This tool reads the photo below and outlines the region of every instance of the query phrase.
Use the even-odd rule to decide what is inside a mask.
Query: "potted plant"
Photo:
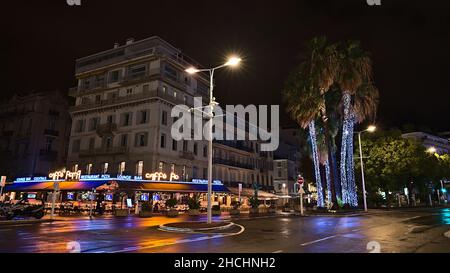
[[[152,216],[152,204],[150,202],[146,202],[141,204],[141,210],[139,212],[139,217],[144,218],[148,218]]]
[[[120,209],[115,209],[114,214],[115,216],[120,217],[125,217],[129,215],[129,208],[124,208],[123,204],[124,206],[125,199],[127,195],[125,192],[121,192],[119,196],[120,204]]]
[[[168,199],[165,204],[168,210],[167,211],[167,217],[176,217],[178,216],[178,212],[175,208],[178,202],[177,200],[172,198],[173,199]]]
[[[200,214],[200,195],[198,194],[194,194],[193,197],[188,199],[188,204],[189,208],[188,213],[189,216],[199,216]]]
[[[276,213],[276,206],[273,202],[268,209],[268,213],[273,213],[271,214]]]
[[[220,216],[221,214],[221,210],[220,205],[216,205],[212,206],[212,215],[215,216]]]
[[[258,214],[259,212],[259,201],[258,199],[254,197],[250,197],[249,199],[250,207],[250,214]]]
[[[231,203],[232,209],[230,211],[230,215],[239,215],[240,213],[240,209],[239,211],[240,205],[241,205],[239,201],[232,201]]]

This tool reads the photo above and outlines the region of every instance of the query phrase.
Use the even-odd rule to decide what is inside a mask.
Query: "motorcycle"
[[[1,214],[8,220],[10,220],[18,216],[33,217],[36,219],[41,219],[44,215],[45,213],[44,208],[44,204],[40,205],[32,205],[28,203],[21,201],[19,203],[15,204],[5,204],[1,205],[0,210],[0,214]]]

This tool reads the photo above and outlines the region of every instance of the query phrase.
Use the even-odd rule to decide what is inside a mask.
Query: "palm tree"
[[[285,94],[285,100],[287,103],[287,110],[303,129],[308,127],[309,129],[316,174],[316,182],[320,193],[322,189],[320,174],[320,168],[316,138],[317,136],[315,120],[319,118],[322,122],[326,145],[328,149],[329,158],[332,152],[328,124],[328,119],[325,96],[331,86],[334,82],[336,72],[337,62],[336,45],[328,45],[326,38],[322,37],[318,37],[311,40],[307,45],[307,56],[297,69],[291,75],[286,83]],[[330,183],[332,203],[337,204],[333,183]],[[323,198],[319,193],[319,206],[323,208]],[[334,176],[330,174],[330,180],[334,182]]]
[[[362,49],[359,42],[353,41],[348,42],[337,45],[338,59],[338,67],[336,75],[336,81],[342,92],[343,126],[340,159],[340,176],[342,188],[342,195],[343,203],[353,206],[357,206],[356,193],[353,169],[353,141],[354,125],[357,119],[361,122],[368,114],[372,114],[377,109],[372,107],[377,104],[378,94],[372,84],[372,64],[368,53]]]

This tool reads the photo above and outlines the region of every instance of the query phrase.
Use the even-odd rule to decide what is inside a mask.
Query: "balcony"
[[[45,135],[48,136],[58,137],[59,136],[59,132],[56,130],[49,129],[45,129],[44,132]]]
[[[102,156],[106,156],[123,155],[128,153],[128,147],[112,147],[108,148],[104,147],[106,148],[91,149],[85,150],[80,150],[79,155],[81,157],[89,157]]]
[[[108,124],[103,124],[98,126],[96,130],[97,134],[101,137],[114,135],[117,131],[117,127],[118,127],[116,123],[106,123]]]
[[[230,141],[215,141],[215,143],[223,145],[247,152],[252,153],[254,152],[254,149],[250,147],[244,146],[242,142]]]
[[[96,102],[91,102],[84,104],[78,105],[70,108],[70,112],[86,111],[95,108],[102,108],[109,107],[114,105],[130,103],[143,100],[154,98],[160,98],[166,100],[175,104],[184,104],[184,103],[181,97],[174,97],[169,95],[161,90],[158,89],[125,96],[120,96],[113,98]]]
[[[234,160],[225,159],[219,158],[214,158],[213,160],[213,164],[218,164],[230,166],[240,168],[252,170],[254,169],[254,166],[251,164],[241,163]]]
[[[180,152],[180,158],[190,160],[194,160],[195,158],[194,154],[192,153],[194,152],[186,152],[182,151],[184,152]]]

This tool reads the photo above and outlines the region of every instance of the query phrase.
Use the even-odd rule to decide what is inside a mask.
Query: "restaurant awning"
[[[195,183],[178,183],[172,182],[168,183],[162,182],[140,182],[122,181],[118,181],[119,185],[119,189],[124,190],[142,191],[153,192],[181,192],[186,193],[207,192],[207,184]],[[212,188],[213,192],[218,192],[225,193],[230,191],[224,186],[215,184]]]
[[[279,196],[274,194],[270,193],[260,190],[258,190],[258,199],[263,200],[274,200],[279,199]],[[241,196],[250,197],[254,196],[254,189],[250,188],[243,188],[242,187]],[[239,188],[235,187],[229,187],[230,192],[235,195],[239,195]]]
[[[37,191],[35,192],[42,191],[53,191],[54,187],[54,182],[25,182],[23,183],[15,183],[11,185],[7,185],[5,188],[5,191],[10,192],[19,191],[26,192]],[[92,188],[97,188],[107,183],[103,181],[84,181],[82,182],[59,182],[60,190],[69,191],[86,191],[94,189]]]

